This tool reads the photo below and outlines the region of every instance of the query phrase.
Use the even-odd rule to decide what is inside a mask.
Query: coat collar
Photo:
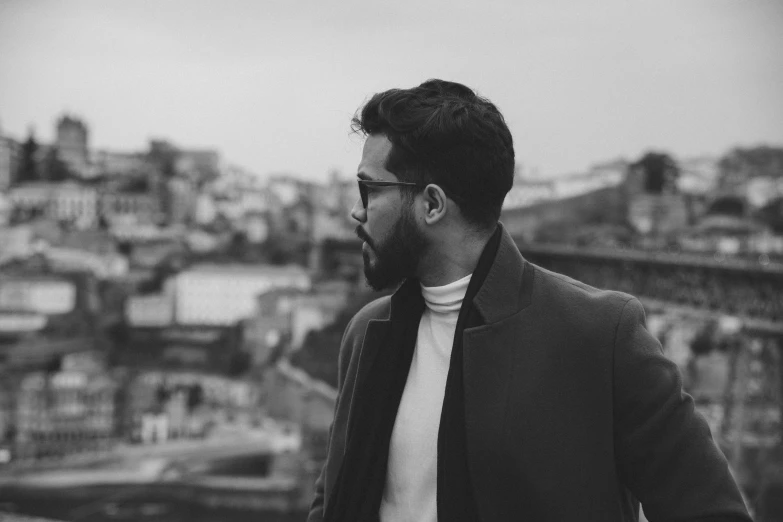
[[[522,256],[515,242],[503,225],[499,223],[502,235],[496,256],[488,274],[473,301],[474,305],[481,315],[486,324],[493,324],[515,314],[529,305],[532,297],[533,270],[531,265]]]
[[[522,256],[514,240],[502,224],[498,223],[501,230],[501,240],[493,263],[481,287],[474,298],[473,303],[486,324],[495,323],[515,314],[529,305],[532,297],[532,267]],[[389,316],[385,319],[390,320],[396,312],[408,305],[410,299],[420,297],[420,285],[417,279],[412,278],[405,281],[392,297]]]

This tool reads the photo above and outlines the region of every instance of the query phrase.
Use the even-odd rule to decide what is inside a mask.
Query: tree
[[[36,157],[38,150],[38,145],[31,131],[29,136],[22,146],[21,155],[21,159],[17,179],[18,183],[29,183],[41,180]]]
[[[72,174],[70,170],[60,157],[57,147],[52,147],[47,154],[44,163],[44,179],[53,182],[62,182],[71,178]]]
[[[679,173],[679,168],[676,162],[667,153],[651,152],[647,152],[636,162],[631,165],[631,168],[641,170],[644,177],[644,185],[646,193],[660,194],[666,191],[674,191]]]

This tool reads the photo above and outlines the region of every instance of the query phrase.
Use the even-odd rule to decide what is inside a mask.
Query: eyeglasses
[[[359,179],[358,182],[360,196],[364,208],[366,209],[368,204],[368,187],[406,186],[417,187],[423,187],[427,185],[417,183],[407,182],[384,181],[374,180],[367,180]]]

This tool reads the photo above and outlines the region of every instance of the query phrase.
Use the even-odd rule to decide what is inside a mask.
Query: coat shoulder
[[[531,264],[534,274],[534,302],[544,310],[554,312],[571,325],[592,329],[598,324],[615,326],[627,304],[632,301],[638,303],[637,299],[631,295],[620,291],[600,289],[562,274],[551,271]]]

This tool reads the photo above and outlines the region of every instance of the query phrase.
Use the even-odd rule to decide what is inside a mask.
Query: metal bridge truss
[[[664,252],[642,252],[635,250],[585,248],[555,245],[533,245],[521,243],[520,249],[524,257],[537,265],[568,276],[598,288],[618,290],[640,297],[648,308],[679,307],[697,314],[736,317],[746,328],[760,333],[783,334],[783,265],[777,264],[764,265],[738,260]]]

